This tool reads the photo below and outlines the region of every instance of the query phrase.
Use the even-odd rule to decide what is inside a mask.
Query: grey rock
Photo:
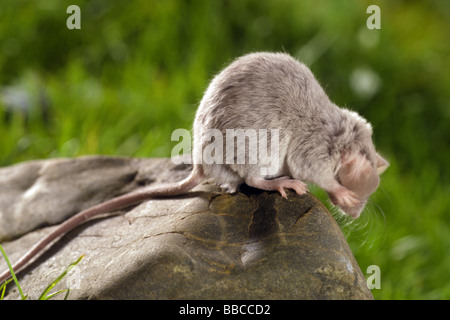
[[[54,290],[71,287],[70,299],[373,299],[359,267],[335,220],[325,207],[311,194],[301,196],[289,191],[287,201],[274,192],[265,192],[244,186],[235,194],[222,194],[215,186],[203,184],[185,195],[174,198],[151,199],[115,215],[91,221],[69,233],[50,247],[38,258],[18,274],[22,288],[32,298],[37,298],[49,283],[82,254],[84,258]],[[109,198],[135,189],[143,185],[175,181],[187,176],[191,168],[185,165],[176,166],[168,159],[138,159],[107,157],[83,157],[81,158],[32,161],[0,169],[0,215],[2,239],[15,239],[2,243],[11,261],[15,261],[39,239],[56,227],[48,225],[60,222],[78,211]],[[10,284],[7,299],[14,299],[19,296],[15,287]],[[6,268],[6,264],[0,260],[0,273]]]

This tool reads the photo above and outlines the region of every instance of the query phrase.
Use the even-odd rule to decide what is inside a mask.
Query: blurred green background
[[[450,74],[449,65],[450,43],[450,1],[355,1],[345,0],[313,1],[263,0],[123,1],[101,0],[80,1],[48,0],[1,0],[0,9],[0,166],[6,166],[26,160],[57,157],[72,157],[91,154],[119,155],[134,157],[168,157],[175,143],[169,140],[175,128],[191,128],[196,107],[213,75],[238,56],[253,51],[286,51],[308,64],[335,103],[357,111],[373,124],[377,148],[392,164],[383,175],[381,186],[360,219],[353,221],[334,213],[364,273],[369,265],[379,265],[381,272],[381,289],[372,289],[375,299],[450,299],[450,177],[449,172],[450,148]],[[367,7],[375,3],[381,8],[381,30],[370,30],[366,27]],[[81,30],[68,30],[66,7],[75,3],[81,8]],[[325,194],[316,188],[313,192],[328,204]]]

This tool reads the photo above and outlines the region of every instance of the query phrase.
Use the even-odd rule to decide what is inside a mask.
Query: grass
[[[51,293],[50,292],[67,274],[68,272],[82,260],[84,256],[80,256],[77,260],[69,264],[63,272],[57,277],[46,287],[37,300],[48,300],[60,294],[65,293],[64,300],[67,300],[70,292],[70,288],[59,290],[55,292]],[[16,276],[12,266],[2,246],[0,244],[0,252],[2,253],[3,257],[7,264],[11,274],[11,279],[7,279],[4,283],[0,283],[0,301],[4,299],[4,297],[6,290],[6,286],[13,280],[19,292],[20,296],[22,300],[26,300],[30,297],[24,293]]]
[[[26,114],[0,106],[0,165],[5,166],[26,160],[59,157],[72,157],[90,154],[121,155],[133,157],[168,157],[175,142],[170,141],[171,132],[178,128],[190,128],[197,105],[212,76],[234,58],[250,51],[286,51],[307,62],[334,102],[357,111],[374,125],[374,140],[380,152],[390,160],[392,166],[383,174],[381,185],[362,217],[354,222],[336,215],[364,274],[369,265],[379,265],[381,272],[381,288],[372,291],[376,299],[450,299],[450,229],[449,201],[450,187],[450,125],[450,76],[448,72],[450,47],[448,41],[450,8],[447,2],[434,0],[426,2],[379,1],[381,12],[381,30],[369,31],[365,26],[369,1],[231,1],[104,1],[78,1],[82,14],[82,30],[65,29],[66,9],[70,2],[39,0],[32,2],[5,0],[0,6],[0,85],[20,87],[34,98]],[[37,98],[41,89],[46,93],[50,105],[45,113]],[[323,201],[328,201],[323,191],[315,190]],[[361,84],[369,82],[368,89]]]

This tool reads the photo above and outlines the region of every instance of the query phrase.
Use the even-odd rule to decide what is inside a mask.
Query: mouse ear
[[[387,161],[381,156],[377,153],[377,174],[379,175],[383,173],[388,167],[389,165],[388,161]]]

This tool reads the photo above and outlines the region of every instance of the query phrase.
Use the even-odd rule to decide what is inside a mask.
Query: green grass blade
[[[0,244],[0,250],[7,264],[11,274],[12,278],[14,281],[18,289],[22,299],[23,300],[27,298],[27,296],[25,296],[22,290],[15,274],[12,266],[2,246]]]
[[[66,292],[66,294],[63,300],[67,300],[70,292],[70,288],[68,288]]]
[[[68,293],[68,289],[64,290],[61,290],[57,292],[50,294],[49,293],[55,286],[58,283],[66,276],[69,271],[83,259],[84,255],[81,255],[76,261],[71,263],[51,284],[44,290],[38,300],[47,300],[51,298],[58,293],[67,292],[66,295],[65,299],[67,299]]]
[[[71,290],[67,289],[62,289],[64,290],[60,290],[56,292],[52,293],[42,297],[42,296],[38,299],[41,300],[48,300],[52,298],[54,296],[61,293],[66,292],[65,299],[63,300],[66,300],[69,292]]]
[[[1,294],[0,295],[0,301],[4,299],[4,295],[6,290],[6,286],[13,280],[11,279],[7,279],[0,287]]]

